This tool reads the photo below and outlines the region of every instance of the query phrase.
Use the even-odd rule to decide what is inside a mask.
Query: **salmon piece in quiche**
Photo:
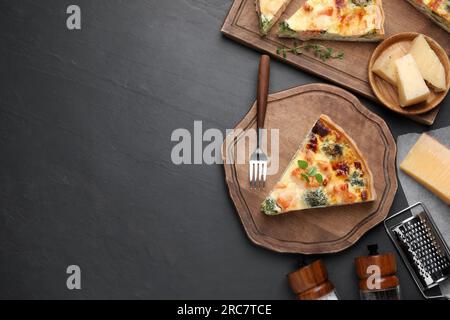
[[[358,41],[378,41],[384,38],[385,33],[384,28],[384,22],[385,18],[381,0],[307,0],[293,15],[281,23],[278,33],[280,37],[296,38],[302,40],[316,39],[325,40]]]
[[[261,205],[261,211],[268,215],[276,215],[284,213],[312,208],[327,207],[374,201],[376,196],[372,174],[366,160],[355,143],[342,128],[335,123],[327,115],[321,115],[290,162],[279,180]]]

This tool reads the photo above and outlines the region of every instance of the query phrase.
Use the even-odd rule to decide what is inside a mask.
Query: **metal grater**
[[[388,234],[396,247],[422,293],[426,298],[430,298],[424,292],[450,277],[450,251],[442,237],[427,209],[422,203],[418,203],[405,209],[385,220],[385,227]],[[401,220],[408,214],[408,218]],[[391,227],[388,223],[392,223]]]

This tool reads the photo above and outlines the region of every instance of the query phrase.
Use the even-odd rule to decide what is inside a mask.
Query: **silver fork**
[[[267,176],[268,157],[261,148],[262,132],[264,128],[264,124],[267,105],[270,73],[270,57],[267,55],[261,55],[258,74],[257,99],[257,145],[256,150],[251,154],[249,165],[249,179],[251,188],[259,189],[264,188]]]

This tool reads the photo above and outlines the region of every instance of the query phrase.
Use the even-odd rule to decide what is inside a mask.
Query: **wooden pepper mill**
[[[362,300],[400,300],[400,291],[399,280],[396,275],[397,270],[396,259],[394,253],[378,254],[378,245],[374,244],[368,246],[369,256],[355,258],[355,262],[356,272],[360,280],[359,281],[360,296]]]
[[[327,271],[324,264],[320,259],[311,264],[301,268],[289,274],[288,275],[288,280],[291,288],[299,300],[338,300],[338,298],[333,284],[328,279]]]

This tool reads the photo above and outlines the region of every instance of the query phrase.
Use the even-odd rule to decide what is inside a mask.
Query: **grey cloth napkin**
[[[447,244],[450,245],[450,207],[431,192],[402,171],[399,167],[401,162],[403,161],[410,150],[417,141],[421,134],[412,133],[410,134],[406,134],[398,137],[397,142],[398,151],[397,158],[397,166],[399,179],[409,205],[412,205],[418,202],[424,203],[429,210],[431,215],[443,236]],[[431,136],[435,138],[440,142],[450,148],[450,127],[443,128],[427,132]],[[443,294],[450,294],[450,281],[448,280],[441,284],[441,290]]]

